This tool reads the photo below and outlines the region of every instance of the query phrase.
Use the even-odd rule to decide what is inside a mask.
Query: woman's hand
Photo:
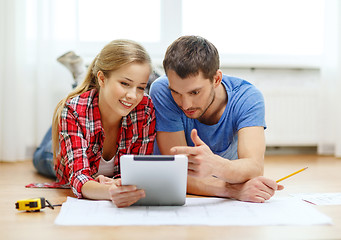
[[[110,185],[109,192],[111,200],[118,208],[127,207],[135,203],[136,202],[140,199],[145,197],[145,193],[143,189],[139,189],[134,185],[128,185],[122,186],[121,181],[121,179],[113,179],[114,182]]]
[[[94,179],[101,184],[105,184],[110,185],[114,183],[116,181],[112,178],[110,178],[103,175],[99,175]]]

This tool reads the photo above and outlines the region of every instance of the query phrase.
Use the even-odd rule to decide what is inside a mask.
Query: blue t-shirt
[[[177,105],[174,100],[168,87],[168,78],[163,76],[154,81],[151,87],[150,94],[152,98],[156,112],[156,130],[159,131],[171,132],[184,131],[188,146],[194,146],[190,136],[192,129],[197,129],[199,137],[209,146],[212,152],[223,157],[231,160],[238,159],[237,148],[237,144],[238,140],[237,133],[241,128],[255,126],[262,126],[266,129],[265,118],[265,108],[264,99],[260,91],[253,85],[245,80],[234,77],[223,75],[222,83],[227,92],[228,100],[225,110],[218,123],[211,125],[204,124],[195,119],[188,118]],[[154,154],[159,154],[157,147]]]

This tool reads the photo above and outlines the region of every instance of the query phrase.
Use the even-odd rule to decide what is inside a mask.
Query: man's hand
[[[237,184],[228,184],[227,188],[229,188],[228,192],[229,192],[230,197],[242,201],[251,202],[262,203],[270,199],[274,195],[276,190],[283,190],[285,186],[277,184],[274,180],[260,176],[251,179],[245,183]]]
[[[180,146],[171,148],[171,154],[182,154],[187,155],[188,159],[188,175],[196,177],[205,177],[214,175],[214,170],[217,166],[216,156],[210,149],[199,137],[196,129],[193,129],[191,133],[191,139],[195,145],[194,147],[184,146]]]
[[[145,197],[145,193],[143,189],[139,189],[134,185],[130,185],[122,186],[121,181],[121,179],[115,179],[113,184],[110,186],[109,191],[110,197],[112,201],[118,208],[127,207],[133,204],[139,200],[140,199]]]

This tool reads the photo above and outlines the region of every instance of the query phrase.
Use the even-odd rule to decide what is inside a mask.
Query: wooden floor
[[[68,227],[54,225],[54,221],[59,212],[60,206],[54,210],[47,208],[40,212],[32,213],[20,212],[15,209],[15,202],[21,199],[37,197],[44,197],[54,204],[59,204],[65,201],[67,196],[73,196],[71,190],[59,189],[33,189],[25,188],[26,184],[34,182],[50,182],[51,180],[38,175],[33,168],[31,161],[12,163],[0,163],[0,239],[46,239],[50,240],[55,239],[132,239],[147,240],[156,239],[164,240],[171,239],[196,239],[276,239],[341,239],[341,206],[315,206],[318,210],[333,218],[334,225],[323,226],[276,226],[242,227],[229,226],[223,227],[195,226],[174,226],[138,227],[134,226],[116,227]],[[275,194],[279,196],[287,196],[292,193],[341,192],[341,159],[311,155],[281,155],[279,156],[266,156],[265,167],[265,176],[278,179],[308,165],[309,169],[297,175],[282,182],[286,189]]]

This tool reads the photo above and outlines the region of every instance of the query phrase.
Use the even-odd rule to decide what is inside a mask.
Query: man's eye
[[[129,86],[129,84],[125,82],[121,82],[121,85],[125,86]]]
[[[176,95],[180,94],[178,93],[173,90],[171,90],[172,95],[173,94],[178,94]]]
[[[146,88],[140,87],[138,87],[139,90],[144,91],[145,89]]]
[[[196,95],[199,94],[199,91],[195,91],[191,92],[192,95]]]

